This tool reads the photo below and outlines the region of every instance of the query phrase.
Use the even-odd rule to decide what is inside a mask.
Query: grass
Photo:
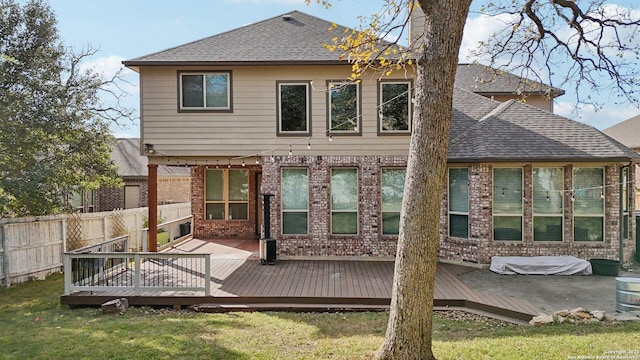
[[[209,314],[140,307],[130,308],[124,315],[104,315],[96,308],[69,309],[58,304],[63,287],[62,275],[57,274],[43,281],[30,282],[7,289],[0,289],[0,359],[286,359],[360,359],[370,357],[380,344],[386,327],[386,313],[246,313]],[[440,359],[567,359],[573,356],[606,356],[608,351],[621,351],[635,359],[640,358],[640,342],[640,322],[608,324],[580,325],[563,324],[537,328],[533,327],[501,324],[493,321],[468,321],[438,317],[434,319],[434,353]]]

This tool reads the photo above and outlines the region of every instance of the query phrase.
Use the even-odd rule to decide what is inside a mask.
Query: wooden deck
[[[124,292],[99,292],[87,293],[81,292],[61,297],[62,304],[73,305],[98,305],[117,297],[127,297],[131,305],[158,305],[179,307],[192,306],[203,311],[279,310],[292,311],[336,311],[381,310],[388,309],[391,295],[394,265],[392,261],[314,260],[278,260],[275,265],[261,265],[254,249],[243,249],[244,243],[226,243],[192,240],[170,251],[208,253],[214,254],[211,261],[211,297],[187,292],[167,292],[162,294],[133,296]],[[463,309],[479,312],[501,318],[526,322],[543,310],[524,301],[509,297],[492,295],[475,291],[460,280],[458,274],[467,270],[459,266],[439,263],[437,268],[434,301],[435,309]]]

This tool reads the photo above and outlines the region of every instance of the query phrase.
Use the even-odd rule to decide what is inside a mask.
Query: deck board
[[[63,304],[84,305],[97,305],[102,299],[127,296],[132,304],[156,305],[160,304],[184,306],[203,303],[216,304],[234,303],[236,308],[246,308],[247,304],[260,304],[261,309],[271,302],[280,306],[284,303],[297,304],[302,308],[311,308],[319,304],[347,305],[352,306],[359,304],[365,309],[376,304],[389,304],[392,288],[394,265],[392,261],[358,260],[279,260],[273,265],[262,265],[256,258],[230,258],[226,255],[220,258],[211,257],[211,297],[197,292],[163,292],[159,294],[148,293],[143,296],[132,296],[132,291],[82,292],[60,297]],[[450,306],[462,306],[519,318],[525,320],[543,311],[539,308],[523,300],[476,291],[462,282],[458,276],[465,272],[460,266],[438,263],[436,272],[433,303]],[[176,274],[175,269],[185,272],[193,272],[203,275],[205,270],[199,265],[186,263],[182,264],[167,263],[174,271],[166,274]],[[163,277],[170,276],[163,273]]]

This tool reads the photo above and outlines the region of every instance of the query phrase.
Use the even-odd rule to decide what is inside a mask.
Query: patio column
[[[149,225],[148,230],[148,241],[147,248],[149,252],[157,252],[157,208],[158,204],[157,193],[157,172],[158,164],[148,164],[148,221]]]

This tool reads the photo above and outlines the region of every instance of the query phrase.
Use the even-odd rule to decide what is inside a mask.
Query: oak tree
[[[41,215],[62,212],[69,208],[68,197],[73,193],[100,186],[112,186],[119,183],[115,166],[109,161],[113,140],[108,125],[121,119],[132,119],[132,110],[119,106],[118,101],[123,94],[115,84],[118,77],[106,78],[81,66],[97,50],[89,48],[76,53],[64,46],[56,27],[56,18],[50,7],[43,0],[31,0],[22,4],[13,0],[0,0],[0,129],[0,216]],[[108,104],[104,101],[104,94],[110,95],[113,101]]]
[[[438,250],[441,195],[444,187],[455,75],[465,22],[469,14],[471,0],[385,0],[380,12],[364,19],[360,28],[336,31],[335,43],[325,46],[340,53],[339,57],[352,62],[353,79],[378,70],[382,77],[396,71],[415,72],[415,86],[413,96],[414,111],[400,222],[390,315],[384,342],[376,354],[378,359],[433,359],[432,334],[433,293]],[[560,85],[588,83],[593,89],[614,86],[625,99],[636,102],[632,89],[637,83],[636,69],[628,66],[637,60],[640,44],[632,39],[640,22],[632,10],[607,5],[604,0],[579,1],[561,0],[498,0],[487,4],[480,9],[483,13],[501,17],[505,28],[480,45],[476,55],[484,55],[488,65],[513,71],[521,70],[520,74],[550,83],[559,65],[563,65],[566,72]],[[409,20],[412,16],[425,24],[419,29],[411,28],[413,41],[406,46],[390,39],[401,39],[407,37]],[[587,95],[576,99],[581,102],[594,102]],[[601,73],[612,82],[603,83]]]

